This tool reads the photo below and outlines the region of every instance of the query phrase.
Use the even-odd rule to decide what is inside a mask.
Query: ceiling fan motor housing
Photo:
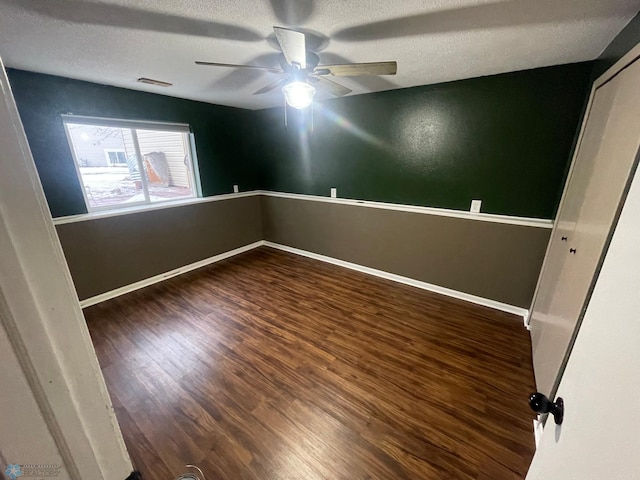
[[[316,68],[319,63],[319,57],[315,52],[306,51],[306,67],[305,71],[312,72]],[[278,60],[281,67],[286,73],[296,70],[295,66],[288,64],[283,53],[278,56]]]

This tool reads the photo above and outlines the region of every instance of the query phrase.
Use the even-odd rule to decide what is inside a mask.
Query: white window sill
[[[169,208],[173,208],[215,201],[220,201],[251,196],[258,194],[260,192],[254,191],[226,194],[204,197],[198,197],[152,204],[148,204],[102,211],[90,212],[90,213],[53,218],[54,225],[58,225],[105,218],[140,213]]]

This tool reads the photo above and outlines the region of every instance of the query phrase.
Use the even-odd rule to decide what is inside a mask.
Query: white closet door
[[[640,186],[640,171],[636,171],[635,178],[628,196],[582,324],[557,393],[565,402],[564,423],[560,426],[555,425],[552,418],[547,422],[526,480],[640,480],[640,463],[637,456],[640,451],[640,437],[638,430],[640,415],[637,400],[640,396],[640,356],[637,349],[640,344],[640,323],[637,318],[640,307]]]
[[[640,142],[640,93],[636,87],[640,82],[640,62],[637,61],[596,91],[575,162],[558,216],[558,223],[546,261],[539,288],[532,310],[531,322],[534,368],[538,390],[549,395],[558,376],[595,274],[631,170]]]

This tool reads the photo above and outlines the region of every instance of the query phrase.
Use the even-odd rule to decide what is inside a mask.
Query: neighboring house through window
[[[146,122],[63,115],[63,119],[88,212],[121,208],[196,197],[198,190],[194,139],[188,125],[178,124]]]

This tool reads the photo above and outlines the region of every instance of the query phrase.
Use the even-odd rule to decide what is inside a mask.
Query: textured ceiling
[[[403,0],[399,1],[379,0],[113,0],[103,1],[65,0],[0,0],[0,55],[7,66],[168,95],[252,109],[281,105],[282,97],[279,91],[257,96],[253,92],[276,78],[275,74],[196,66],[194,60],[269,66],[277,66],[277,52],[273,38],[272,25],[299,27],[316,34],[321,63],[364,62],[394,60],[398,61],[398,76],[390,77],[337,79],[358,94],[594,59],[640,9],[640,0]],[[163,88],[135,83],[138,77],[148,77],[173,83],[173,87]]]

